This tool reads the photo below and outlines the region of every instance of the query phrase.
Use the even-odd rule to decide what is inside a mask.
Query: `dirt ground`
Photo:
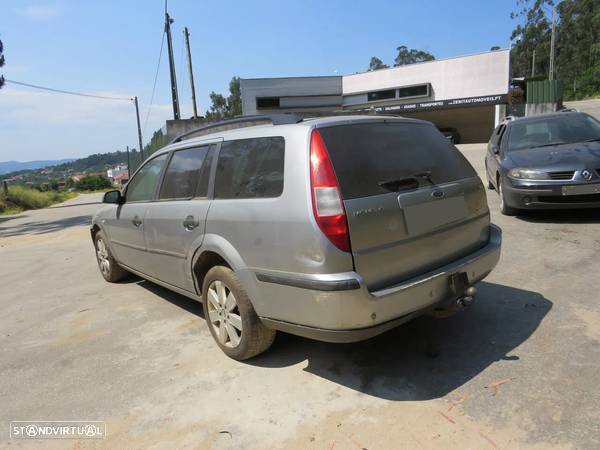
[[[598,279],[600,272],[600,211],[542,212],[507,218],[499,214],[496,192],[487,191],[493,220],[504,229],[503,255],[497,269],[479,286],[477,299],[472,309],[445,320],[422,318],[373,339],[357,344],[335,345],[279,334],[271,351],[243,364],[227,358],[213,343],[198,303],[135,277],[121,284],[105,284],[97,269],[88,229],[89,217],[99,205],[99,194],[84,195],[52,208],[0,219],[0,448],[142,449],[295,448],[299,449],[530,448],[600,448],[600,319]],[[107,423],[107,438],[100,440],[10,440],[10,420],[101,420]],[[483,176],[483,145],[465,145],[461,149]],[[425,354],[426,339],[433,334],[439,340],[440,354],[434,359]]]

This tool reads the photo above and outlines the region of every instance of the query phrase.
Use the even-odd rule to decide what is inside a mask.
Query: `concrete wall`
[[[186,132],[203,126],[209,123],[206,119],[202,118],[196,119],[169,120],[166,121],[166,134],[170,140]]]
[[[436,100],[444,100],[457,98],[504,94],[508,93],[509,73],[509,50],[500,50],[479,54],[421,63],[357,74],[343,76],[343,92],[344,96],[375,90],[407,86],[429,82],[432,86],[432,98]]]
[[[321,77],[300,77],[257,79],[241,79],[242,105],[244,115],[249,115],[270,112],[264,109],[256,110],[256,97],[281,97],[281,106],[291,112],[295,108],[304,111],[310,110],[309,106],[317,105],[314,109],[341,105],[342,85],[342,76],[325,76]],[[290,97],[297,97],[296,100]],[[282,107],[277,109],[281,111]]]

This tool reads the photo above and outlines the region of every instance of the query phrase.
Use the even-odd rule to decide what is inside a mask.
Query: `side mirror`
[[[496,144],[490,144],[490,149],[492,153],[497,154],[499,153],[499,146]]]
[[[102,201],[103,203],[114,204],[120,204],[124,203],[124,198],[119,190],[110,190],[112,191],[107,191],[104,195]]]

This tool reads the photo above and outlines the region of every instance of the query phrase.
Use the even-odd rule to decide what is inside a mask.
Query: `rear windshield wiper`
[[[396,179],[379,182],[378,185],[383,188],[393,192],[416,189],[420,187],[419,178],[425,178],[430,184],[434,184],[431,178],[431,171],[422,171],[409,176]]]
[[[582,141],[585,142],[591,142],[600,141],[600,137],[596,138],[594,138]]]

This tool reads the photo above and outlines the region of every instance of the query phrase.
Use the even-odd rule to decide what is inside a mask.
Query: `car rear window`
[[[361,123],[329,127],[319,129],[329,152],[344,199],[348,199],[371,196],[391,192],[379,185],[381,183],[412,176],[419,173],[430,172],[430,180],[435,184],[439,184],[476,176],[475,171],[464,157],[433,125],[417,123],[380,122],[376,123]]]

